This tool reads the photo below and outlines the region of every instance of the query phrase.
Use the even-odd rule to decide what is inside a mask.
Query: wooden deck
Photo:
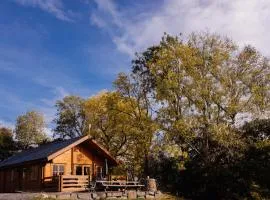
[[[43,182],[43,186],[46,192],[47,191],[70,192],[81,191],[86,191],[89,186],[89,176],[77,175],[61,175],[59,176],[53,176],[44,178]],[[130,188],[135,189],[140,189],[146,186],[141,184],[137,181],[111,181],[97,180],[96,183],[96,187],[99,189],[105,190],[112,189],[126,189]]]
[[[43,184],[45,189],[45,191],[56,191],[61,192],[80,191],[85,191],[89,184],[89,176],[75,175],[59,175],[61,176],[48,177],[44,178]]]

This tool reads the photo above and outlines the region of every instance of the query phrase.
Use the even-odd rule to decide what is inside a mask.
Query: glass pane
[[[57,165],[53,165],[53,176],[57,176],[58,174],[58,166]]]
[[[76,175],[82,175],[82,166],[76,166]]]
[[[90,167],[84,167],[84,175],[90,175]]]
[[[63,165],[59,165],[59,172],[64,172],[64,166]]]
[[[59,173],[59,175],[63,175],[64,173],[64,165],[59,165],[58,171]]]
[[[58,171],[58,166],[57,165],[53,165],[53,171]]]

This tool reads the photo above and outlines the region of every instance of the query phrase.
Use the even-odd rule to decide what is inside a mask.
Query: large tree
[[[57,114],[57,118],[53,121],[56,123],[56,127],[54,131],[54,136],[58,136],[62,138],[72,138],[83,135],[87,129],[87,127],[85,121],[84,107],[83,109],[84,100],[80,97],[76,96],[67,96],[63,98],[63,99],[56,102]]]
[[[244,166],[242,160],[250,149],[249,143],[252,136],[263,139],[268,138],[267,133],[241,131],[239,125],[244,115],[250,118],[263,117],[269,117],[270,105],[270,61],[253,47],[247,46],[240,48],[229,38],[209,33],[194,33],[184,39],[181,35],[176,37],[165,34],[159,45],[149,48],[141,54],[137,54],[136,58],[133,62],[133,70],[130,77],[135,77],[135,82],[139,83],[141,90],[147,92],[147,98],[155,103],[150,107],[156,114],[152,116],[160,126],[160,134],[163,138],[163,144],[175,144],[180,147],[180,151],[188,151],[188,157],[179,156],[175,158],[180,162],[184,159],[185,169],[181,175],[175,177],[179,182],[183,181],[182,190],[190,195],[196,195],[202,198],[200,192],[206,192],[203,194],[222,195],[225,187],[226,195],[231,195],[238,190],[245,192],[243,188],[239,188],[240,185],[247,188],[239,169]],[[255,129],[261,125],[257,121],[252,125]],[[264,125],[264,131],[268,128]]]
[[[155,129],[156,128],[147,114],[146,110],[137,107],[136,99],[122,95],[118,92],[103,92],[88,99],[85,104],[85,110],[87,123],[91,125],[90,133],[92,137],[99,141],[102,144],[116,157],[124,161],[125,161],[126,167],[130,167],[132,173],[135,174],[142,172],[142,165],[145,159],[145,155],[149,150]]]
[[[247,113],[255,115],[266,114],[269,109],[269,86],[270,76],[269,61],[254,48],[249,45],[240,50],[230,39],[216,35],[205,33],[200,34],[191,34],[187,41],[167,35],[164,36],[159,46],[151,50],[151,58],[143,59],[139,59],[145,61],[140,69],[134,73],[148,74],[149,80],[152,80],[155,98],[159,108],[158,118],[168,138],[186,147],[193,150],[193,154],[200,154],[207,162],[215,158],[210,156],[211,147],[218,145],[223,150],[229,152],[235,147],[240,147],[242,143],[240,134],[235,129],[236,122],[238,117]],[[212,155],[217,153],[215,150]],[[142,53],[142,57],[146,56]]]
[[[117,91],[123,98],[127,99],[132,100],[133,121],[136,122],[137,129],[140,129],[141,138],[141,144],[144,144],[143,151],[144,160],[143,161],[144,166],[143,172],[146,176],[148,174],[149,164],[149,155],[153,150],[152,146],[153,140],[158,132],[158,126],[154,119],[155,119],[156,111],[154,107],[155,103],[153,97],[153,87],[151,87],[151,80],[147,80],[147,76],[135,74],[129,75],[122,73],[120,73],[114,83],[114,85]],[[138,66],[138,63],[134,64]]]
[[[47,138],[45,131],[46,126],[43,114],[40,113],[35,111],[30,111],[25,114],[18,116],[16,121],[15,132],[16,133],[15,137],[24,149],[29,147],[32,145],[40,144],[40,143],[44,142]]]

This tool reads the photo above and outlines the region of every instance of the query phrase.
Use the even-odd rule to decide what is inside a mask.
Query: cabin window
[[[90,167],[86,167],[85,165],[84,170],[84,175],[90,175]]]
[[[63,175],[64,173],[64,165],[62,164],[54,164],[53,167],[53,176]]]
[[[91,175],[91,170],[90,165],[76,165],[75,168],[75,174],[78,175]]]
[[[38,176],[38,167],[36,166],[32,166],[31,168],[31,172],[30,179],[33,180],[37,180]]]
[[[82,174],[83,170],[82,172],[82,166],[76,166],[76,175],[84,175]]]

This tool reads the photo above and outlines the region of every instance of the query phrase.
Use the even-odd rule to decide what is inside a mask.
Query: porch
[[[84,191],[88,190],[91,180],[92,180],[90,176],[80,175],[61,175],[57,176],[47,177],[43,179],[43,185],[44,191],[49,191],[68,192],[77,192]],[[109,180],[96,180],[94,183],[94,187],[97,187],[98,189],[107,190],[116,190],[121,189],[119,190],[134,189],[140,189],[145,187],[145,184],[143,184],[138,181],[116,180],[112,180],[111,176],[109,176]]]
[[[85,191],[89,185],[89,181],[91,180],[90,176],[84,175],[61,175],[57,176],[45,177],[43,180],[43,185],[44,191],[53,192],[57,191],[60,192],[68,192],[81,191]]]

